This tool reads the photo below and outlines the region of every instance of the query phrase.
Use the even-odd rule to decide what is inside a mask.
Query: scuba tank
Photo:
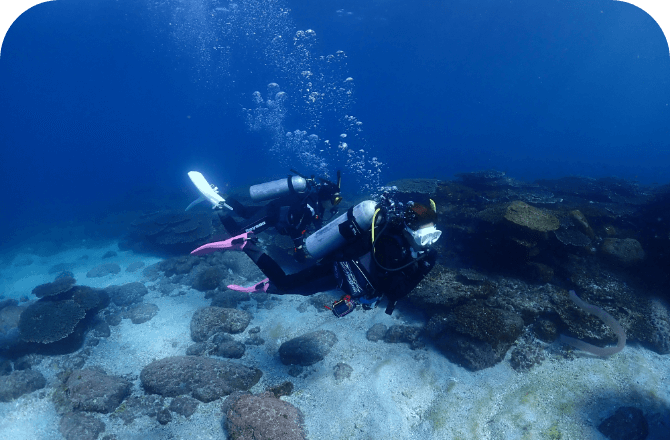
[[[323,227],[308,237],[305,241],[305,246],[308,253],[315,259],[319,259],[325,256],[331,252],[356,239],[365,232],[371,229],[373,217],[377,206],[375,202],[371,200],[367,200],[358,204]]]
[[[268,200],[276,198],[295,192],[304,192],[307,187],[307,183],[306,179],[300,176],[290,176],[286,178],[260,184],[254,185],[249,188],[249,193],[252,200],[256,202]]]

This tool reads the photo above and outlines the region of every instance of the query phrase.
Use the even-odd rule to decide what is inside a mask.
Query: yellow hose
[[[375,229],[376,217],[378,213],[381,210],[378,207],[373,215],[371,228],[372,234],[372,243],[373,253],[375,253],[374,243],[375,239]]]

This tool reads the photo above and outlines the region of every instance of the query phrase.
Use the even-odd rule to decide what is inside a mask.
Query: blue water
[[[670,182],[670,57],[667,43],[659,27],[646,13],[626,3],[610,1],[501,1],[485,0],[425,1],[332,1],[264,0],[214,1],[60,0],[39,5],[20,16],[4,40],[0,61],[0,183],[2,187],[1,239],[5,243],[31,233],[26,224],[36,227],[93,217],[118,209],[154,204],[158,199],[187,198],[193,193],[185,173],[195,168],[220,185],[235,187],[286,174],[291,165],[306,173],[334,174],[337,167],[343,169],[345,194],[371,188],[404,176],[450,179],[456,173],[496,168],[522,181],[571,175],[624,177],[650,185]]]

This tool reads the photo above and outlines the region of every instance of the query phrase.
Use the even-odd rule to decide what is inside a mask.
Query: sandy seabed
[[[299,296],[281,296],[273,309],[256,308],[253,299],[249,310],[254,317],[245,332],[232,336],[239,341],[247,339],[251,328],[260,327],[259,336],[266,341],[262,346],[248,346],[243,359],[233,361],[262,369],[263,377],[250,391],[257,393],[286,381],[294,382],[294,394],[282,398],[302,410],[309,439],[360,439],[479,439],[559,439],[604,440],[596,426],[621,406],[641,407],[650,423],[650,439],[670,439],[670,358],[631,344],[620,353],[604,360],[582,353],[568,357],[558,344],[547,346],[546,361],[523,374],[511,369],[508,359],[488,369],[473,373],[450,362],[430,344],[425,349],[411,350],[409,345],[367,341],[365,334],[375,323],[421,325],[418,318],[398,307],[391,318],[380,308],[365,312],[360,309],[338,320],[330,312],[313,307],[298,309],[307,299]],[[129,319],[111,328],[112,334],[93,347],[84,367],[101,366],[108,374],[123,375],[133,380],[133,394],[143,395],[139,379],[140,370],[155,359],[184,354],[190,344],[190,322],[194,311],[209,304],[203,293],[189,288],[183,296],[162,296],[158,290],[150,290],[143,302],[156,304],[160,312],[150,321],[135,326]],[[153,265],[159,258],[119,251],[116,242],[99,249],[74,249],[46,258],[23,253],[14,258],[23,265],[7,265],[0,272],[0,286],[5,297],[29,296],[34,286],[54,280],[47,270],[58,262],[76,262],[72,271],[79,284],[100,287],[139,281],[150,287],[140,271],[131,274],[124,271],[129,264],[138,260]],[[50,398],[56,381],[58,356],[45,359],[37,368],[48,379],[47,387],[7,403],[0,403],[0,439],[25,440],[63,439],[58,429],[60,419]],[[171,422],[164,426],[145,415],[126,425],[114,415],[95,414],[106,426],[105,434],[115,434],[118,440],[198,439],[226,439],[222,424],[221,400],[199,405],[196,413],[189,418],[174,414]],[[276,351],[284,341],[320,329],[333,331],[339,340],[323,361],[306,368],[298,378],[288,375],[289,367],[282,364]],[[85,272],[106,261],[121,265],[121,274],[88,279]],[[334,367],[343,362],[354,368],[350,378],[339,381],[334,378]],[[108,250],[117,250],[118,256],[101,260]]]

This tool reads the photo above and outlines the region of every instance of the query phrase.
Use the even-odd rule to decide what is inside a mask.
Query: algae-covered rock
[[[594,233],[586,218],[582,212],[578,210],[572,210],[569,215],[575,222],[575,223],[581,231],[583,233],[591,239],[595,237]]]
[[[217,307],[205,307],[197,310],[192,318],[190,327],[191,331],[191,336],[194,342],[203,342],[213,335],[220,332],[234,334],[243,332],[251,321],[252,315],[246,311],[234,309]]]
[[[461,276],[458,271],[445,267],[438,263],[428,275],[410,293],[407,297],[408,301],[430,315],[441,312],[448,313],[457,305],[468,299],[479,298],[484,299],[496,294],[496,285],[485,278],[475,281],[476,275],[470,274],[471,278],[464,283],[460,280],[465,277]]]
[[[210,402],[238,390],[247,390],[257,383],[262,375],[261,370],[230,362],[215,359],[196,356],[175,356],[154,361],[145,367],[140,374],[140,379],[146,392],[158,394],[167,397],[175,397],[192,393],[193,397],[204,403]]]
[[[457,307],[449,314],[435,314],[429,321],[426,328],[428,336],[449,360],[473,371],[491,367],[501,361],[516,339],[521,335],[524,325],[523,319],[516,313],[500,309],[488,307],[483,303],[471,303],[466,305]]]
[[[115,410],[130,393],[131,387],[131,383],[124,378],[108,375],[98,370],[86,369],[73,371],[66,384],[68,391],[69,398],[75,408],[83,411],[96,412],[108,414]]]
[[[607,238],[604,241],[600,249],[606,258],[616,263],[626,266],[634,265],[642,261],[645,257],[644,251],[639,241],[631,238],[624,239],[612,238]]]
[[[216,267],[207,267],[197,273],[194,280],[192,285],[194,289],[204,292],[210,290],[216,289],[224,278],[224,274],[222,270]]]
[[[46,380],[40,372],[33,370],[26,370],[22,371],[14,371],[7,375],[0,377],[0,402],[10,402],[25,394],[44,388],[46,385]]]
[[[116,274],[120,273],[121,269],[119,265],[115,263],[106,263],[97,266],[87,272],[86,276],[89,278],[98,278],[106,276],[112,274]]]
[[[303,427],[304,422],[302,412],[297,408],[289,403],[277,398],[269,391],[258,395],[244,394],[235,394],[226,399],[223,407],[225,416],[223,423],[228,433],[230,438],[242,440],[260,440],[264,439],[301,440],[308,439]]]
[[[286,365],[294,365],[309,366],[324,359],[338,339],[336,335],[332,332],[327,330],[318,330],[292,339],[282,344],[279,349],[279,353],[281,362]]]
[[[520,201],[515,201],[508,206],[504,217],[509,221],[515,224],[533,231],[542,232],[554,231],[560,227],[560,223],[557,217],[551,214]]]

